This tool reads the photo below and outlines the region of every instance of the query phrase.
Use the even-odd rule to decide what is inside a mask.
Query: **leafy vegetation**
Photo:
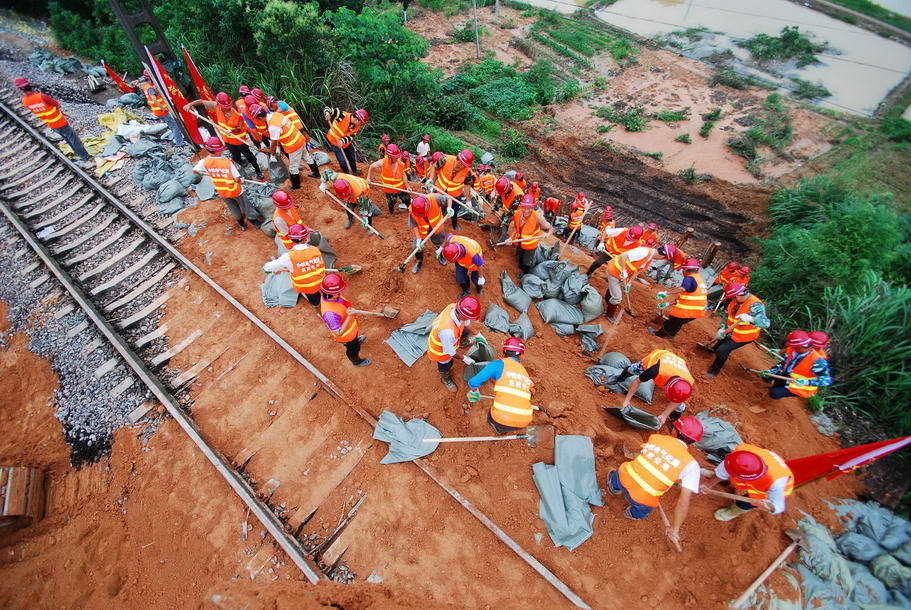
[[[461,28],[455,28],[452,37],[455,42],[475,42],[475,31],[473,23],[469,21],[464,24]],[[482,37],[490,33],[482,26],[478,26],[478,36]]]
[[[739,90],[746,90],[752,86],[772,90],[776,88],[775,86],[750,76],[740,74],[732,70],[726,69],[722,69],[714,72],[709,82],[710,87],[720,85]]]
[[[736,154],[745,158],[748,162],[747,168],[756,178],[761,177],[760,156],[757,147],[764,145],[779,153],[790,143],[793,136],[793,130],[788,110],[783,105],[779,94],[775,93],[767,97],[762,114],[754,117],[754,125],[745,131],[730,137],[727,142],[728,147]]]
[[[909,32],[911,32],[911,19],[903,15],[899,14],[887,9],[880,5],[869,0],[829,0],[832,2],[861,13]],[[852,20],[850,23],[854,23],[858,20],[850,16]]]
[[[705,121],[716,121],[721,118],[722,110],[721,108],[717,108],[707,113],[702,113],[701,118]]]
[[[704,138],[708,138],[711,132],[715,125],[715,121],[709,120],[705,120],[700,128],[699,135]]]
[[[648,116],[641,106],[630,109],[625,111],[621,111],[609,106],[603,106],[595,111],[596,116],[608,120],[609,122],[621,125],[628,131],[633,132],[639,132],[644,131],[648,121]]]
[[[570,59],[581,68],[592,68],[589,59],[602,52],[609,52],[616,61],[631,60],[635,54],[635,47],[630,39],[609,32],[594,22],[563,16],[551,10],[539,9],[533,12],[538,18],[529,30],[533,39],[549,47],[558,53]]]
[[[712,180],[713,176],[710,174],[702,174],[698,173],[692,164],[690,167],[677,172],[677,174],[685,180],[690,183],[706,182]]]
[[[527,138],[520,132],[514,129],[507,129],[499,145],[500,153],[505,157],[511,159],[519,159],[528,155],[529,151],[528,147],[530,144]]]
[[[675,137],[674,141],[682,143],[689,144],[691,143],[691,137],[689,133],[684,133]]]
[[[800,67],[821,62],[815,55],[824,51],[828,48],[827,43],[814,43],[807,35],[800,33],[798,26],[785,26],[778,37],[763,34],[759,34],[748,39],[737,40],[737,45],[749,50],[754,59],[764,63],[775,61],[783,61],[795,59],[798,67]]]
[[[831,96],[831,92],[825,87],[819,83],[815,83],[791,76],[790,80],[796,85],[792,92],[795,97],[803,99],[813,99],[827,97]]]
[[[663,158],[663,152],[640,152],[641,155],[644,156],[655,159],[656,160],[662,160]]]
[[[613,125],[601,125],[596,128],[597,133],[605,133],[609,132],[613,129]]]
[[[664,111],[660,111],[654,114],[653,118],[663,122],[675,122],[688,120],[689,116],[687,112],[677,111],[670,111],[666,110]]]

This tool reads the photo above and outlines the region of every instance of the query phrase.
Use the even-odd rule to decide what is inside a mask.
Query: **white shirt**
[[[699,493],[700,486],[701,470],[698,463],[694,458],[682,471],[679,479],[681,487],[682,487],[694,493]]]
[[[430,152],[430,144],[423,140],[417,144],[416,148],[416,152],[418,156],[422,156],[427,157]]]
[[[648,258],[652,257],[654,254],[654,250],[650,248],[646,247],[638,247],[630,250],[625,253],[627,256],[630,262],[636,262]]]
[[[609,237],[615,237],[627,232],[628,229],[622,227],[620,228],[605,228],[604,233],[603,231],[604,236]]]
[[[456,338],[454,332],[448,328],[444,328],[439,331],[439,336],[443,353],[452,356],[456,356]],[[451,318],[457,325],[463,322],[456,315],[455,307],[451,312]],[[462,325],[467,328],[470,324],[470,320],[466,320]]]
[[[784,512],[786,503],[785,492],[789,481],[789,477],[781,477],[773,482],[767,493],[768,499],[773,504],[773,509],[772,514],[780,514]],[[719,479],[726,480],[731,479],[724,466],[724,462],[722,462],[715,468],[715,474]]]
[[[292,271],[293,267],[290,257],[290,253],[286,253],[276,259],[272,260],[263,265],[263,270],[272,273],[279,271]],[[310,244],[295,244],[290,250],[302,250],[308,248]]]
[[[206,174],[208,173],[203,163],[204,159],[198,162],[193,168],[193,171],[200,174]],[[237,169],[236,165],[233,163],[230,165],[232,177],[236,178],[240,178],[241,176]]]
[[[269,139],[277,141],[280,139],[281,132],[281,128],[280,124],[276,125],[269,123],[268,126],[268,131]],[[269,113],[267,116],[267,121],[271,117],[274,113]]]

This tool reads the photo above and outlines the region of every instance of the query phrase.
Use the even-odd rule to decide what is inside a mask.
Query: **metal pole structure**
[[[476,0],[472,0],[473,13],[474,19],[474,26],[476,46],[476,59],[480,59],[481,55],[480,51],[479,30],[478,24],[477,7]]]

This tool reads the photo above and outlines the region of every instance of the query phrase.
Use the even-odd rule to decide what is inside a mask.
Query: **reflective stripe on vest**
[[[382,163],[382,170],[381,175],[384,193],[398,193],[403,191],[399,190],[406,188],[404,177],[404,173],[405,167],[403,163],[397,160],[394,161],[388,157],[384,157]]]
[[[345,148],[350,145],[350,142],[346,144],[341,144],[341,139],[352,136],[359,132],[360,126],[351,125],[352,113],[345,112],[342,117],[332,122],[329,130],[326,134],[327,139],[333,146]]]
[[[437,195],[426,195],[429,205],[429,209],[426,218],[415,216],[409,205],[409,213],[416,226],[421,239],[426,239],[434,227],[441,221],[442,217],[441,205]]]
[[[571,212],[568,225],[569,230],[574,230],[580,228],[585,215],[585,211],[584,208],[579,208],[572,212]]]
[[[756,340],[760,335],[760,329],[751,323],[739,322],[737,316],[744,313],[749,314],[750,309],[754,303],[763,303],[759,298],[751,294],[742,304],[738,303],[736,298],[733,298],[727,309],[727,319],[726,323],[728,327],[735,324],[731,336],[732,340],[739,343],[744,343]]]
[[[515,206],[517,206],[524,194],[524,190],[514,182],[512,182],[512,188],[507,195],[501,198],[503,206],[509,211],[512,212]]]
[[[342,179],[348,182],[352,190],[351,195],[343,201],[350,203],[355,203],[361,196],[366,194],[369,190],[369,185],[365,180],[353,175],[342,173],[336,173],[336,179]]]
[[[212,182],[215,189],[221,197],[232,198],[240,196],[244,190],[242,184],[238,179],[234,177],[232,172],[233,162],[228,158],[210,156],[203,159],[203,165]]]
[[[533,416],[533,411],[530,392],[532,383],[525,368],[518,362],[512,358],[505,358],[501,360],[504,365],[503,373],[496,382],[494,388],[494,400],[490,413],[492,419],[499,424],[517,428],[524,428],[531,423]]]
[[[540,226],[537,212],[533,211],[525,221],[524,224],[520,224],[522,211],[518,210],[514,213],[513,220],[515,227],[513,235],[513,240],[518,240],[531,237],[535,239],[517,244],[522,250],[534,250],[540,242],[544,234]]]
[[[289,104],[289,110],[285,111],[279,110],[279,112],[289,119],[295,127],[301,131],[305,130],[302,120],[293,108],[291,108]]]
[[[275,226],[274,221],[275,219],[279,218],[285,221],[289,228],[295,224],[305,225],[296,207],[292,207],[288,209],[278,209],[277,207],[273,213],[273,226]],[[276,227],[276,233],[283,245],[289,250],[296,244],[286,235],[279,232]]]
[[[816,379],[816,374],[812,372],[812,367],[815,362],[822,357],[816,350],[810,350],[792,370],[789,374],[792,378],[799,380],[804,379]],[[818,386],[799,384],[801,383],[788,382],[787,389],[798,396],[806,398],[810,397],[818,392]]]
[[[434,361],[444,363],[451,360],[452,356],[443,352],[443,345],[440,339],[440,331],[447,329],[452,331],[454,335],[456,344],[458,344],[465,326],[464,322],[460,323],[456,323],[453,319],[452,315],[455,308],[455,302],[445,307],[441,313],[434,319],[428,337],[428,348],[427,353],[429,358]]]
[[[684,443],[678,439],[666,435],[652,434],[641,447],[639,455],[633,460],[622,464],[618,472],[621,483],[635,502],[657,508],[659,499],[675,484],[683,471],[693,459]]]
[[[642,361],[642,366],[646,370],[659,363],[659,370],[658,374],[654,380],[656,385],[661,388],[665,388],[669,380],[673,377],[680,377],[687,381],[692,385],[696,382],[688,370],[686,363],[683,359],[672,352],[668,350],[656,349],[647,355]]]
[[[279,141],[285,153],[290,155],[298,150],[305,145],[306,140],[301,133],[287,117],[279,112],[274,112],[269,115],[267,123],[271,127],[276,126],[280,128],[280,132]]]
[[[604,242],[606,250],[611,254],[615,256],[641,246],[643,242],[640,240],[636,240],[629,244],[625,244],[626,235],[626,231],[618,235],[607,238]]]
[[[446,193],[454,197],[461,196],[466,178],[470,172],[470,168],[462,164],[455,155],[448,155],[442,167],[437,172],[437,186]]]
[[[732,476],[730,482],[736,489],[746,492],[749,497],[757,499],[767,499],[769,490],[776,480],[786,477],[789,479],[784,492],[785,497],[791,496],[794,488],[794,478],[793,473],[784,460],[777,453],[746,443],[742,443],[736,447],[734,451],[746,451],[756,454],[767,465],[767,473],[759,479],[748,481],[743,481]]]
[[[494,190],[496,181],[495,177],[491,174],[486,174],[479,177],[477,184],[477,190],[481,193],[485,195],[490,195]]]
[[[475,271],[480,268],[474,264],[473,259],[475,255],[482,255],[482,248],[478,242],[468,237],[454,235],[450,239],[450,243],[454,243],[462,245],[466,249],[466,254],[455,262],[464,268],[469,271]]]
[[[655,251],[649,248],[650,254],[637,261],[633,261],[627,257],[626,268],[627,275],[630,276],[634,273],[647,267],[651,264]],[[607,270],[609,274],[619,279],[621,276],[619,264],[620,256],[616,255],[608,262]]]
[[[23,105],[42,120],[48,127],[58,129],[69,124],[59,107],[55,106],[51,106],[45,103],[40,92],[33,92],[23,97],[22,101]]]
[[[304,294],[313,294],[319,291],[320,285],[325,275],[325,265],[320,251],[314,246],[308,246],[305,248],[289,250],[289,256],[292,264],[291,277],[292,285],[297,292]]]
[[[736,271],[730,272],[723,270],[715,279],[713,283],[721,286],[725,286],[733,281],[736,276],[738,275]]]
[[[705,317],[707,314],[706,308],[708,303],[705,282],[699,273],[693,273],[687,276],[692,277],[696,282],[697,285],[695,290],[691,292],[684,292],[678,295],[677,299],[673,306],[668,310],[668,315],[678,318],[693,319]]]
[[[425,159],[423,163],[416,163],[415,168],[419,177],[422,178],[426,178],[430,175],[431,166],[430,162]]]
[[[150,109],[154,115],[159,117],[169,114],[169,110],[164,99],[159,95],[152,84],[144,81],[140,86],[147,100]],[[155,94],[151,92],[155,90]]]
[[[239,145],[245,143],[246,128],[242,117],[235,112],[230,119],[226,117],[224,110],[220,107],[216,107],[216,122],[222,130],[221,134],[226,144]]]
[[[320,310],[321,316],[326,313],[331,312],[336,313],[341,319],[341,325],[338,331],[333,331],[329,328],[330,334],[335,341],[342,343],[347,343],[357,338],[359,329],[357,319],[355,316],[349,313],[350,302],[342,298],[329,300],[322,296],[321,301]]]

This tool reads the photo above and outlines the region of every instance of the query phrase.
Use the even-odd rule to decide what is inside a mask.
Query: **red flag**
[[[159,84],[163,86],[162,97],[168,101],[173,111],[177,111],[192,141],[200,146],[204,143],[197,124],[197,117],[192,111],[188,112],[183,110],[188,101],[159,61],[145,48],[151,63],[151,71],[156,77]]]
[[[127,83],[110,67],[102,60],[101,62],[108,74],[120,90],[124,93],[135,93],[137,89]]]
[[[198,92],[200,99],[214,102],[215,100],[211,90],[196,66],[188,51],[185,47],[181,47],[183,52],[185,61],[190,75]],[[216,114],[214,110],[205,110],[212,122],[216,122]]]
[[[828,453],[814,455],[787,461],[787,464],[794,474],[796,487],[809,483],[824,477],[832,479],[870,463],[890,453],[911,445],[911,435],[894,439],[852,447]]]

